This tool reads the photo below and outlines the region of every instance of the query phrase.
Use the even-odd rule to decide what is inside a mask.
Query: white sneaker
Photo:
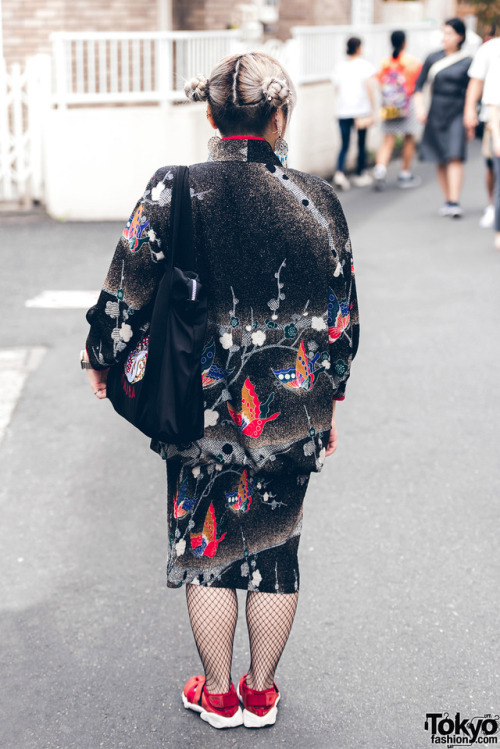
[[[346,176],[343,172],[337,171],[334,176],[334,184],[342,190],[346,191],[350,189],[351,186],[349,181]]]
[[[493,228],[495,219],[495,209],[494,205],[489,204],[485,209],[481,218],[478,225],[482,228],[490,229]]]
[[[456,205],[449,205],[448,208],[448,214],[446,214],[452,218],[458,218],[462,217],[463,213],[463,211],[460,205],[458,204],[454,204]]]
[[[440,208],[438,212],[439,216],[446,217],[450,215],[450,211],[451,207],[446,201]]]
[[[421,186],[422,180],[419,176],[411,175],[413,174],[408,175],[404,175],[400,174],[398,177],[398,187],[402,189],[407,189],[416,187]]]
[[[384,165],[376,164],[372,172],[374,181],[373,185],[375,190],[379,191],[383,191],[386,186],[386,178],[387,170]]]
[[[363,173],[365,174],[353,176],[352,180],[353,184],[357,187],[364,187],[369,186],[373,184],[373,178],[369,174]]]

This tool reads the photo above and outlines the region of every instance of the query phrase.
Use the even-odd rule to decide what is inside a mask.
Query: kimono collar
[[[220,139],[217,137],[212,137],[209,141],[208,145],[209,151],[209,161],[229,161],[252,162],[268,164],[273,164],[277,166],[281,166],[280,161],[272,149],[271,145],[264,139],[256,138],[250,138],[230,137],[226,139]]]

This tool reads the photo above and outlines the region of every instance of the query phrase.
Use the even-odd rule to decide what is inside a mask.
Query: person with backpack
[[[439,211],[439,215],[455,218],[461,217],[463,212],[459,200],[463,181],[464,163],[466,159],[467,137],[463,120],[466,95],[469,79],[468,71],[473,59],[462,48],[466,38],[466,27],[460,18],[452,18],[445,22],[443,33],[443,49],[432,53],[426,58],[415,88],[415,102],[417,117],[421,122],[426,124],[420,148],[420,160],[437,162],[437,176],[445,201]],[[431,88],[431,101],[429,111],[425,108],[423,90],[427,83]]]
[[[406,44],[405,31],[397,30],[391,34],[392,56],[383,61],[377,75],[380,86],[381,100],[382,104],[380,114],[382,122],[383,141],[376,155],[376,162],[373,172],[375,190],[381,190],[385,188],[388,164],[393,152],[397,136],[403,136],[402,169],[398,177],[398,187],[403,188],[417,187],[420,183],[420,179],[412,174],[411,167],[415,152],[415,137],[419,127],[415,116],[412,99],[416,81],[423,66],[419,60],[405,52]]]

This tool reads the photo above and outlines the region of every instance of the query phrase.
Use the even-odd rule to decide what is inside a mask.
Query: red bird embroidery
[[[236,513],[247,513],[252,503],[252,494],[255,484],[254,480],[248,480],[246,467],[240,477],[237,490],[233,492],[224,492],[230,509]]]
[[[219,544],[227,534],[225,533],[217,540],[217,526],[213,504],[211,503],[206,515],[202,533],[190,533],[192,552],[197,556],[207,556],[211,558],[215,556]]]
[[[275,420],[280,415],[280,411],[268,417],[269,407],[274,398],[274,393],[270,394],[265,402],[261,403],[255,391],[255,387],[247,377],[242,389],[241,411],[237,412],[229,403],[227,405],[230,415],[234,422],[240,429],[243,434],[254,438],[258,438],[267,422]]]

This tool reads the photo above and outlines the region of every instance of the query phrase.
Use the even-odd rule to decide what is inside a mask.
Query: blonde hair
[[[274,111],[282,109],[287,122],[296,101],[296,93],[295,88],[288,74],[277,60],[269,55],[261,52],[251,52],[246,54],[234,55],[224,58],[214,69],[208,79],[203,76],[197,76],[186,83],[184,88],[187,97],[193,101],[208,101],[214,121],[221,133],[248,134],[262,135]]]

